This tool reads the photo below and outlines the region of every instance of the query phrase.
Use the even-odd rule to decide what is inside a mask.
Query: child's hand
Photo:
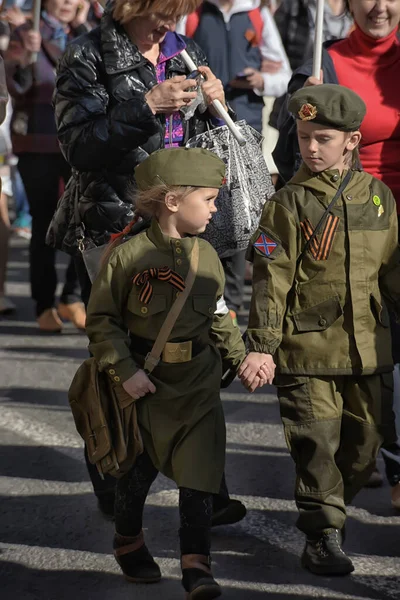
[[[122,384],[122,385],[125,390],[132,398],[136,400],[144,396],[148,393],[156,393],[156,388],[150,380],[147,375],[143,370],[138,370],[134,375]]]
[[[243,362],[239,369],[238,374],[243,385],[252,393],[257,387],[261,387],[266,383],[272,383],[275,371],[275,364],[273,360],[272,355],[254,352],[251,352]]]

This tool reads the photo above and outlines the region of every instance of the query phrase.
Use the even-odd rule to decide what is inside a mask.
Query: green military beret
[[[323,84],[303,88],[297,91],[291,96],[288,107],[290,112],[298,119],[304,121],[309,121],[342,131],[348,132],[358,130],[366,113],[366,106],[363,100],[354,92],[348,88],[337,84]]]
[[[214,188],[220,188],[224,181],[225,175],[225,164],[215,153],[201,148],[171,148],[159,150],[153,153],[135,168],[135,179],[139,190],[146,190],[153,186],[162,183],[173,186],[188,186]]]

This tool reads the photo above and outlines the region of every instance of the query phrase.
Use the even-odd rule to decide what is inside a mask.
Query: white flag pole
[[[314,43],[313,56],[313,77],[320,79],[320,74],[322,62],[322,52],[323,36],[324,14],[324,4],[325,0],[317,0],[316,12],[315,31]]]
[[[36,32],[40,32],[40,28],[41,6],[41,0],[34,0],[32,14],[33,12],[32,18],[33,16],[33,25],[32,29]],[[36,63],[37,59],[37,54],[39,54],[35,52],[31,54],[31,64],[32,64]]]
[[[246,140],[223,106],[219,100],[215,100],[211,103],[222,120],[224,120],[232,134],[241,146],[246,145]],[[186,50],[183,50],[180,55],[185,64],[190,71],[195,71],[197,67]]]

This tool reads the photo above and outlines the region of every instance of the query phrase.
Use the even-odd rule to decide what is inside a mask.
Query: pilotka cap
[[[359,95],[348,88],[337,84],[324,84],[320,85],[312,86],[302,88],[294,93],[291,97],[288,106],[290,112],[299,120],[308,121],[342,131],[346,132],[357,131],[360,127],[366,112],[366,105]]]
[[[199,148],[170,148],[159,150],[153,153],[135,168],[135,178],[137,186],[140,190],[146,190],[161,183],[173,186],[187,186],[213,188],[220,188],[225,180],[225,164],[216,154],[208,150]]]

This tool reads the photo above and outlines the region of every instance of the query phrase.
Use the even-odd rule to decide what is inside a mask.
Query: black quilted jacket
[[[88,234],[97,246],[106,243],[110,233],[121,231],[132,219],[132,193],[134,167],[149,154],[164,146],[165,115],[154,115],[143,97],[157,82],[155,69],[131,42],[121,26],[113,20],[110,12],[103,14],[100,26],[71,43],[59,63],[54,101],[58,137],[62,152],[73,169],[73,175],[59,203],[48,232],[47,243],[71,254],[77,251],[77,221],[82,220]],[[207,114],[203,116],[197,114],[185,124],[185,140],[206,130]],[[179,54],[166,62],[166,77],[188,73]],[[190,39],[184,38],[189,53],[197,65],[207,65],[205,56],[199,47]]]

